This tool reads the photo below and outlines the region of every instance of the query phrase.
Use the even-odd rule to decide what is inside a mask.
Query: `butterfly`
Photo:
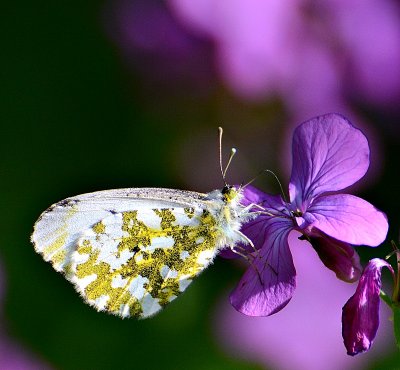
[[[35,225],[31,239],[36,251],[58,271],[64,274],[87,303],[99,310],[123,317],[147,318],[158,312],[183,292],[193,280],[210,264],[221,249],[228,247],[237,252],[238,244],[253,244],[240,230],[243,224],[254,217],[249,206],[240,205],[243,188],[224,184],[224,188],[206,193],[158,188],[131,188],[100,191],[71,197],[54,204],[42,213]],[[229,161],[222,174],[225,182],[225,174],[234,153],[234,148]]]

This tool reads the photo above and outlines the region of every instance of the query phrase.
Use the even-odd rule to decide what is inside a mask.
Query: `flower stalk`
[[[394,284],[394,288],[392,298],[393,303],[399,305],[400,305],[400,251],[396,246],[395,252],[397,260],[397,275]]]

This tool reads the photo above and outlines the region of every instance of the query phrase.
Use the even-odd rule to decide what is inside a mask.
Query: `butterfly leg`
[[[237,245],[231,247],[230,249],[235,253],[244,258],[252,267],[256,273],[259,279],[261,285],[263,285],[262,281],[261,274],[257,267],[254,263],[254,259],[257,258],[262,258],[260,257],[259,252],[255,247],[252,241],[244,234],[240,231],[236,232],[251,246],[254,251],[254,256],[250,254],[245,254],[246,252],[245,248],[242,247]],[[254,258],[250,258],[249,256],[253,257]]]
[[[252,213],[256,213],[257,214],[259,212],[251,212],[249,211],[253,208],[256,208],[260,210],[263,214],[267,214],[273,216],[273,214],[266,211],[266,209],[259,204],[257,203],[252,203],[250,204],[241,210],[240,214]]]

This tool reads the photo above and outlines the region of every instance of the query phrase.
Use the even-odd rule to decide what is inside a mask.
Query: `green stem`
[[[398,250],[396,250],[397,262],[397,275],[395,281],[392,299],[394,303],[400,303],[400,251]]]
[[[380,296],[383,301],[391,308],[393,303],[390,297],[382,290],[380,292]]]

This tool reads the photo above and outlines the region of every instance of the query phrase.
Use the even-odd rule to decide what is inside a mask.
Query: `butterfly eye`
[[[232,186],[230,185],[226,185],[222,190],[221,192],[223,197],[223,200],[228,203],[229,202],[233,200],[237,195],[238,193],[236,189]]]
[[[221,193],[224,195],[229,194],[231,190],[233,187],[230,185],[225,185],[222,190]]]

